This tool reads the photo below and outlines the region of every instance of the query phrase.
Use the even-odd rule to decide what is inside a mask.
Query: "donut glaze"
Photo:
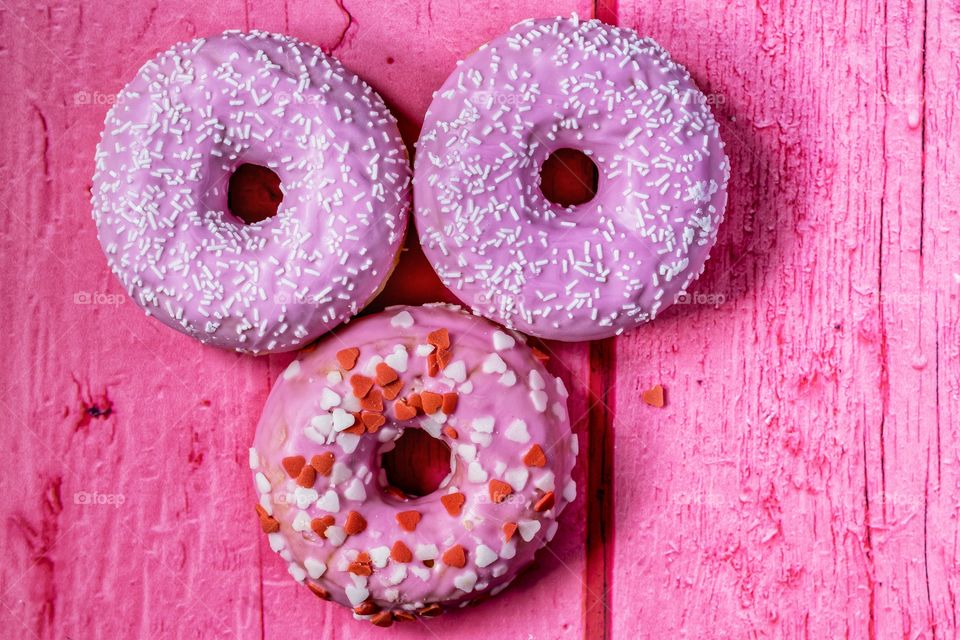
[[[355,615],[381,624],[439,612],[503,590],[557,530],[556,517],[577,494],[571,475],[577,452],[577,439],[570,429],[563,383],[548,372],[519,337],[447,304],[421,307],[393,307],[377,315],[361,318],[292,363],[272,390],[261,416],[250,456],[259,502],[257,510],[272,547],[287,563],[290,574],[320,596],[353,608]],[[451,447],[451,471],[434,493],[413,499],[388,486],[378,462],[406,429],[421,428]]]
[[[435,94],[417,148],[414,186],[415,218],[423,249],[443,282],[478,313],[516,329],[544,338],[571,341],[607,338],[654,318],[660,310],[677,300],[702,271],[723,216],[729,167],[717,127],[704,97],[685,70],[651,39],[593,20],[582,23],[575,17],[523,21],[464,60]],[[597,165],[599,176],[597,195],[587,203],[565,208],[546,199],[540,191],[540,168],[551,153],[564,147],[582,151]]]
[[[396,122],[380,98],[368,85],[318,48],[285,36],[256,32],[232,32],[176,45],[144,65],[118,96],[108,115],[97,152],[93,191],[93,215],[108,264],[140,307],[167,325],[209,344],[255,353],[292,350],[354,316],[382,288],[398,257],[408,219],[410,168]],[[248,226],[228,210],[228,186],[231,173],[243,163],[266,166],[279,176],[284,197],[275,216]]]

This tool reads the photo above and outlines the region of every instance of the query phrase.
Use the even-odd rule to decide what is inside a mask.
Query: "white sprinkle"
[[[418,344],[415,349],[415,354],[419,357],[427,357],[437,348],[433,345],[425,344]]]
[[[363,482],[358,478],[354,478],[344,490],[344,496],[346,499],[355,501],[362,502],[366,500],[367,496]]]
[[[458,383],[463,383],[466,379],[466,368],[465,364],[461,359],[448,365],[443,371],[443,375],[453,380]]]
[[[498,330],[493,333],[492,339],[495,350],[500,351],[506,350],[514,347],[516,342],[513,337],[501,331]]]
[[[345,588],[345,592],[348,599],[353,607],[356,607],[365,602],[369,595],[369,591],[364,587],[357,586],[349,583]],[[328,527],[328,532],[331,527]]]
[[[526,542],[531,541],[535,535],[541,528],[541,523],[536,520],[520,520],[518,523],[518,530],[522,539]]]
[[[391,318],[391,324],[393,327],[404,328],[411,328],[414,324],[414,320],[411,314],[407,311],[402,311]]]
[[[482,467],[478,461],[473,461],[468,466],[468,481],[475,483],[485,483],[488,479],[488,474]]]
[[[511,387],[516,384],[517,378],[515,372],[511,370],[503,374],[499,379],[500,384],[507,387]]]
[[[546,393],[541,390],[532,390],[529,394],[532,403],[537,411],[542,413],[546,411],[548,399]]]
[[[255,476],[255,483],[258,490],[261,494],[270,492],[271,488],[271,485],[265,474],[259,471]]]
[[[309,576],[313,579],[318,579],[325,573],[326,569],[325,563],[312,557],[307,557],[304,561],[304,566]]]
[[[474,419],[472,423],[472,428],[476,431],[483,433],[492,433],[495,423],[495,418],[492,416],[482,416]]]
[[[299,565],[294,563],[288,564],[288,571],[292,577],[293,576],[295,580],[299,582],[303,582],[306,577],[306,571]]]
[[[520,443],[524,443],[529,442],[530,438],[525,421],[521,419],[515,419],[508,427],[504,435],[509,440]]]
[[[506,371],[507,366],[503,359],[497,353],[491,353],[483,362],[482,367],[482,371],[487,374],[497,373],[502,374]]]
[[[434,544],[418,544],[414,552],[414,557],[418,560],[422,561],[429,560],[435,560],[439,555],[438,547]]]
[[[341,546],[345,541],[347,536],[343,528],[335,525],[331,525],[326,528],[325,533],[325,537],[336,547]]]
[[[408,365],[408,354],[406,350],[402,345],[398,345],[391,354],[388,355],[384,360],[389,366],[399,373],[406,372]]]
[[[334,430],[340,432],[350,427],[355,423],[355,416],[341,408],[335,408],[332,414],[333,421],[332,424]]]
[[[331,513],[339,513],[340,509],[340,504],[339,497],[336,491],[330,489],[321,497],[316,502],[316,507],[321,510]]]
[[[306,509],[319,498],[319,493],[315,490],[316,489],[298,486],[294,490],[294,499],[297,505],[301,509]]]
[[[259,457],[256,449],[251,447],[249,450],[249,466],[251,470],[256,470],[259,466]]]
[[[290,380],[296,377],[300,374],[301,368],[300,361],[294,360],[285,370],[282,376],[284,380]]]
[[[369,550],[369,554],[374,567],[378,568],[382,568],[386,565],[390,555],[390,548],[386,546],[379,546]]]
[[[341,433],[337,435],[336,441],[345,454],[352,454],[356,449],[361,439],[361,435],[350,433]]]
[[[453,583],[460,590],[466,592],[472,591],[478,579],[477,574],[471,570],[467,570],[454,578]]]
[[[576,499],[577,493],[577,486],[575,481],[572,478],[565,486],[562,493],[563,498],[568,502],[572,502]]]
[[[341,403],[341,396],[329,388],[324,387],[320,395],[319,404],[322,410],[329,410],[337,406]]]
[[[338,384],[343,381],[343,377],[339,371],[329,371],[326,377],[328,383],[333,384]]]
[[[531,389],[536,390],[540,390],[545,389],[545,382],[543,378],[539,372],[535,370],[531,370],[529,374],[529,385]]]
[[[529,477],[529,471],[524,467],[518,467],[508,470],[504,475],[504,480],[517,492],[522,491],[526,485]]]
[[[496,552],[489,547],[483,544],[479,544],[476,549],[474,555],[476,565],[481,568],[488,566],[497,560],[499,557]]]

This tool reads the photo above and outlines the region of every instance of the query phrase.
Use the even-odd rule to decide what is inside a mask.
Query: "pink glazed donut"
[[[291,364],[271,391],[259,423],[250,456],[259,501],[256,508],[272,548],[287,562],[290,574],[318,596],[351,607],[355,615],[381,626],[438,613],[502,591],[557,531],[557,516],[577,494],[572,475],[578,445],[566,412],[566,390],[561,380],[549,374],[520,337],[446,304],[395,308],[358,320]],[[389,485],[380,457],[393,448],[405,429],[421,429],[450,446],[450,471],[436,492],[413,498]]]
[[[680,297],[702,271],[723,216],[729,167],[717,127],[704,97],[685,70],[651,39],[595,21],[581,22],[575,17],[525,21],[481,48],[459,65],[433,98],[417,148],[414,185],[415,219],[424,250],[443,282],[478,313],[511,327],[543,338],[571,341],[597,339],[615,335],[649,320]],[[596,197],[585,204],[565,208],[548,200],[540,190],[542,165],[552,153],[565,147],[581,151],[596,164],[599,175]]]
[[[150,316],[203,342],[252,353],[293,350],[352,317],[379,292],[397,261],[408,221],[410,168],[395,120],[371,87],[319,49],[287,36],[256,32],[232,32],[177,45],[144,65],[118,96],[109,113],[97,152],[93,191],[93,215],[108,262],[131,296]],[[234,170],[245,163],[269,167],[280,177],[283,200],[275,216],[248,226],[228,210],[228,181]]]

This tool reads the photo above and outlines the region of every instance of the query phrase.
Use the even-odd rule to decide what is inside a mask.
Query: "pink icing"
[[[144,65],[119,95],[107,118],[97,153],[93,192],[93,215],[108,262],[136,303],[167,325],[209,343],[252,353],[293,350],[352,317],[380,288],[392,269],[406,229],[410,172],[405,149],[394,119],[379,96],[365,83],[319,49],[289,37],[258,32],[228,32],[216,37],[178,44]],[[279,175],[284,196],[276,216],[247,226],[227,210],[227,185],[234,168],[245,163],[267,166]]]
[[[415,181],[416,221],[424,251],[444,283],[477,312],[519,330],[545,338],[573,341],[609,337],[649,320],[684,293],[702,271],[724,213],[729,164],[707,101],[685,70],[651,39],[594,20],[583,22],[573,19],[526,20],[464,60],[438,91],[428,111],[417,147]],[[547,200],[540,191],[540,166],[558,148],[580,149],[594,161],[600,172],[597,196],[587,203],[565,208]]]
[[[519,336],[446,304],[421,307],[396,307],[356,321],[292,363],[272,390],[261,416],[250,458],[261,506],[279,522],[279,532],[269,534],[271,546],[285,559],[294,578],[326,588],[333,600],[353,608],[367,599],[388,610],[415,610],[427,604],[462,605],[482,595],[494,595],[504,588],[556,532],[556,517],[577,493],[571,474],[577,451],[576,436],[571,433],[563,383],[548,373]],[[371,374],[385,358],[405,383],[399,398],[424,390],[459,393],[459,402],[452,415],[434,414],[397,422],[392,401],[385,402],[387,423],[377,431],[360,436],[336,431],[353,422],[352,412],[360,410],[348,379],[355,374]],[[389,449],[405,428],[422,428],[451,446],[451,473],[433,494],[404,500],[384,493],[378,456]],[[324,452],[332,452],[337,459],[330,477],[318,475],[311,489],[300,488],[282,467],[284,457],[302,455],[307,461]],[[418,557],[406,564],[385,559],[368,578],[354,575],[346,569],[361,551],[381,560],[398,539]],[[440,328],[448,329],[452,345],[450,364],[436,377],[427,376],[427,335]],[[349,511],[356,511],[368,522],[365,530],[337,545]],[[440,558],[445,550],[458,543],[466,550],[466,567],[448,567]],[[489,481],[498,479],[512,485],[513,494],[500,504],[490,501]],[[459,491],[467,498],[459,516],[451,516],[441,502],[441,495]],[[351,371],[343,371],[336,358],[337,351],[350,347],[360,348],[359,361]],[[396,520],[397,512],[417,510],[423,515],[414,532],[402,531]],[[328,514],[334,516],[336,529],[328,528],[321,539],[308,527],[311,520]],[[546,466],[527,466],[522,459],[535,443],[546,452]],[[541,513],[534,510],[535,503],[552,490],[555,504]],[[516,522],[520,528],[509,543],[504,543],[503,523]],[[450,425],[456,430],[456,440],[441,429]],[[423,556],[437,557],[431,568],[422,561]]]

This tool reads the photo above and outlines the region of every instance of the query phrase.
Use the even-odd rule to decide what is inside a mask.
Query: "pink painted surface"
[[[960,213],[957,100],[960,95],[960,8],[948,1],[749,4],[691,0],[601,2],[598,14],[658,39],[713,98],[733,166],[727,223],[695,298],[627,337],[591,345],[552,345],[552,366],[574,389],[571,410],[583,443],[580,497],[562,517],[561,532],[530,573],[492,602],[430,622],[377,631],[296,587],[264,542],[252,514],[246,449],[269,385],[291,356],[251,358],[206,348],[146,318],[124,297],[98,249],[88,203],[93,151],[108,103],[139,65],[172,42],[233,27],[280,30],[326,47],[383,93],[412,143],[431,96],[459,58],[521,18],[595,9],[580,0],[404,3],[314,2],[46,2],[0,2],[3,160],[0,307],[10,332],[0,387],[2,427],[0,625],[8,637],[312,637],[593,638],[955,637],[957,630],[960,403]],[[382,300],[420,302],[442,295],[413,248]],[[638,402],[639,392],[658,382],[667,387],[668,405],[659,411]]]

